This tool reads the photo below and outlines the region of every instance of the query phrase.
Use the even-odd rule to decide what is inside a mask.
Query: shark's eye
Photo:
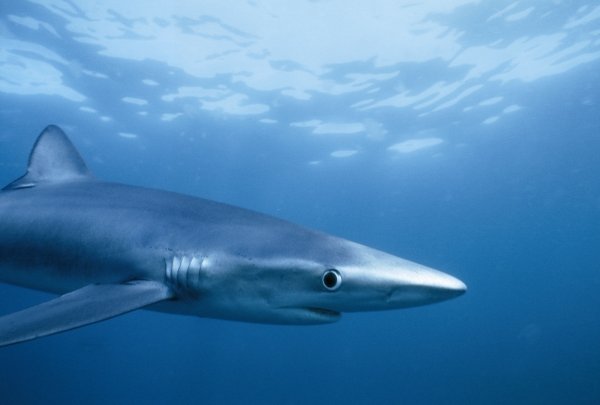
[[[329,269],[324,272],[322,278],[322,283],[325,288],[330,291],[335,291],[341,286],[342,280],[341,274],[337,270],[333,269]]]

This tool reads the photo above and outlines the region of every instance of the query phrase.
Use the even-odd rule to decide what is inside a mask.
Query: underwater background
[[[594,1],[228,1],[100,1],[29,0],[0,3],[0,184],[5,185],[25,172],[28,154],[37,135],[49,123],[61,125],[98,178],[192,194],[260,211],[344,237],[450,273],[466,282],[470,290],[460,298],[431,306],[386,312],[345,314],[339,323],[310,327],[258,325],[140,311],[59,335],[0,349],[0,403],[249,403],[556,404],[600,404],[600,5]],[[0,315],[48,300],[52,295],[1,284]]]

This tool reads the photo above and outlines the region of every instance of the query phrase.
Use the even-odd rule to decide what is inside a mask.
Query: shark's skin
[[[114,288],[116,296],[111,299],[112,312],[84,319],[74,326],[60,325],[68,315],[44,315],[45,307],[35,313],[48,323],[59,325],[48,331],[46,326],[26,325],[20,329],[41,329],[34,334],[11,326],[15,338],[7,339],[6,345],[97,321],[149,304],[147,308],[161,311],[250,322],[296,324],[315,324],[337,321],[342,312],[382,310],[429,304],[461,295],[467,289],[461,281],[446,274],[365,246],[248,210],[212,201],[169,192],[100,181],[91,176],[78,154],[58,127],[49,126],[41,135],[31,156],[28,174],[13,183],[0,193],[0,281],[20,286],[61,294],[93,285],[59,303],[60,311],[70,309],[79,296],[94,296],[94,288]],[[136,283],[144,283],[155,293],[151,297],[145,292],[134,292],[135,296],[146,297],[146,301],[120,305],[121,291],[134,291]],[[98,293],[100,303],[81,303],[82,306],[102,306],[102,292]],[[2,318],[0,318],[0,346],[3,340]],[[7,316],[32,319],[31,314]]]

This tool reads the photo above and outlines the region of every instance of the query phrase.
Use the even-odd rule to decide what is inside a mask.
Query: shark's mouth
[[[284,307],[285,311],[286,322],[300,324],[315,324],[335,322],[341,318],[341,313],[339,312],[324,308],[316,307]]]
[[[325,308],[313,307],[304,307],[303,310],[307,312],[310,319],[316,323],[321,323],[334,322],[340,319],[342,313]]]
[[[313,307],[307,307],[306,310],[320,316],[331,317],[339,317],[340,313],[339,312],[323,308]]]

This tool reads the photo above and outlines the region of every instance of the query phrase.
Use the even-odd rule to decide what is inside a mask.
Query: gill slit
[[[169,258],[165,258],[165,277],[168,285],[178,290],[195,291],[200,287],[200,275],[202,267],[204,263],[204,257],[185,255],[175,255]]]

